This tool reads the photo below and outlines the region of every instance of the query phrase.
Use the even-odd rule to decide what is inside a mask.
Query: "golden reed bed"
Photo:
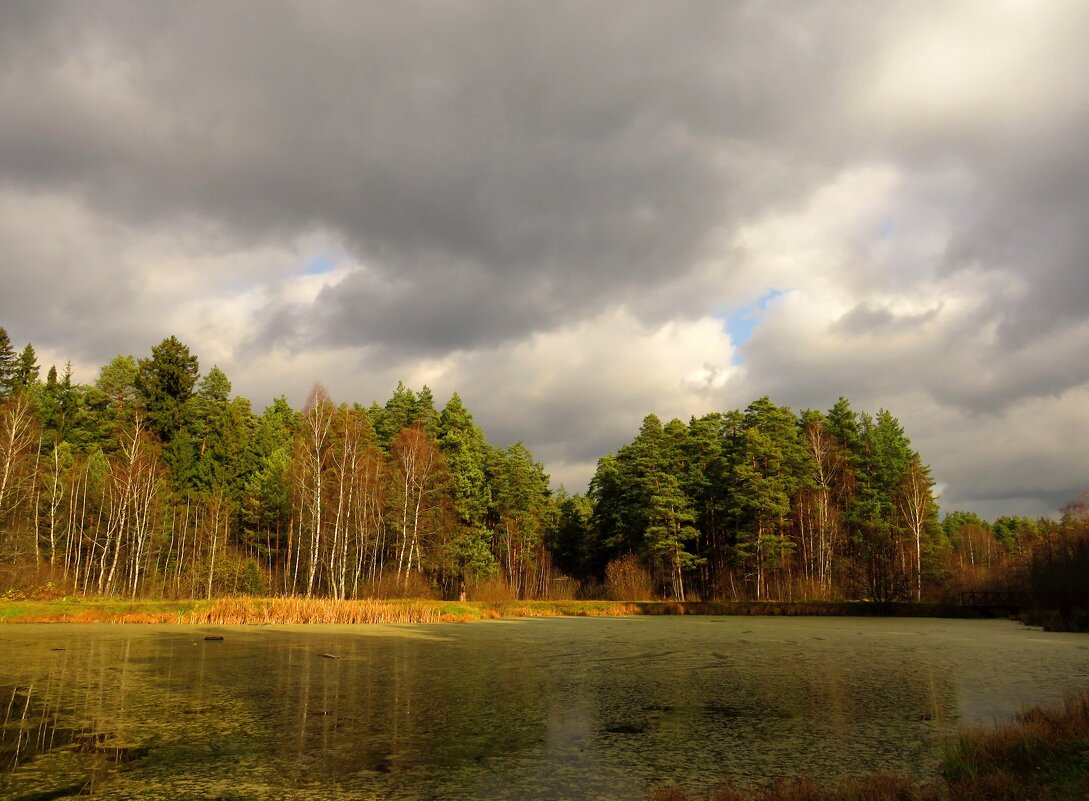
[[[391,624],[461,622],[506,618],[580,616],[617,616],[649,613],[646,604],[606,602],[535,601],[519,602],[447,602],[421,599],[387,600],[374,599],[338,600],[323,598],[280,597],[259,598],[244,596],[200,601],[119,601],[111,599],[71,599],[0,603],[0,623],[98,623],[240,625],[311,624]]]

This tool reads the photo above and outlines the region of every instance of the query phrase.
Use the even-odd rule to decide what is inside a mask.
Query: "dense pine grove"
[[[930,472],[891,412],[859,413],[842,397],[828,412],[790,410],[762,397],[743,410],[666,423],[647,415],[633,441],[601,459],[587,495],[552,493],[542,466],[523,445],[491,445],[456,393],[440,409],[427,386],[415,391],[399,384],[384,405],[337,404],[317,385],[300,411],[277,397],[258,415],[246,398],[232,396],[230,379],[216,366],[201,374],[197,357],[175,337],[166,338],[145,357],[118,356],[102,367],[93,385],[73,384],[70,367],[42,378],[32,345],[17,353],[0,329],[0,589],[13,593],[45,585],[85,595],[197,597],[244,593],[333,597],[421,595],[499,599],[587,596],[725,599],[863,598],[877,600],[932,599],[1040,564],[1041,543],[1052,553],[1084,519],[1084,505],[1071,505],[1062,522],[1003,517],[992,525],[971,514],[952,512],[940,524]]]

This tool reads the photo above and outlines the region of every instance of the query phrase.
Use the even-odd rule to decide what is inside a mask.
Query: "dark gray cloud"
[[[372,283],[356,276],[320,296],[307,335],[346,343],[377,340],[435,348],[491,342],[561,319],[575,319],[606,296],[614,300],[638,297],[690,270],[712,231],[733,215],[750,214],[827,173],[843,148],[829,115],[857,33],[841,25],[858,11],[843,5],[816,14],[806,3],[773,15],[708,2],[674,7],[568,3],[541,6],[494,2],[442,6],[405,4],[106,4],[90,15],[78,4],[55,5],[31,15],[19,5],[4,20],[13,47],[0,96],[9,121],[0,132],[4,180],[35,189],[77,192],[100,211],[137,224],[196,216],[217,223],[240,241],[288,237],[315,227],[330,231],[378,276],[401,287],[376,298]],[[762,169],[760,154],[780,142],[800,143],[789,177]],[[839,49],[823,46],[825,36],[840,39]]]
[[[922,325],[936,317],[940,310],[936,308],[918,314],[898,315],[887,309],[860,303],[844,315],[832,326],[832,330],[853,335],[906,330],[916,326]]]
[[[985,482],[958,454],[974,447],[971,431],[1027,424],[1026,410],[1067,409],[1089,381],[1089,325],[1089,151],[1083,144],[1089,117],[1089,7],[1080,3],[1000,6],[966,0],[929,9],[906,3],[496,2],[459,3],[141,3],[9,2],[0,7],[0,265],[8,290],[0,298],[0,320],[14,335],[97,364],[174,332],[188,334],[205,360],[231,365],[262,393],[279,376],[303,396],[311,367],[342,370],[331,384],[381,396],[377,382],[416,377],[477,398],[482,419],[500,438],[525,438],[572,471],[630,435],[646,411],[685,417],[771,393],[779,402],[824,408],[844,393],[866,408],[906,406],[955,502],[998,504],[1005,498],[1041,510],[1079,479],[1032,480],[998,452]],[[776,289],[749,342],[728,344],[718,322]],[[1038,437],[1038,450],[1072,475],[1089,466],[1057,456],[1064,437]],[[335,265],[328,275],[301,276],[312,260],[326,257]]]

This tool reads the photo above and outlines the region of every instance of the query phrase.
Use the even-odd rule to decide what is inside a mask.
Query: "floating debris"
[[[220,641],[224,640],[224,637],[219,635],[211,635],[203,637],[205,641]]]
[[[645,733],[646,729],[642,725],[626,723],[621,722],[610,725],[603,728],[604,732],[612,734],[633,735]]]
[[[328,653],[321,654],[322,658],[337,660],[341,659],[341,656]]]

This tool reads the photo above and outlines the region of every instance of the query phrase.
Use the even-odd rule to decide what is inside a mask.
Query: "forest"
[[[42,373],[32,344],[17,352],[0,327],[0,594],[54,592],[77,595],[164,598],[270,595],[333,598],[435,597],[490,600],[581,598],[707,600],[865,599],[879,601],[947,599],[964,589],[1037,583],[1081,589],[1069,565],[1085,557],[1089,516],[1084,499],[1067,505],[1060,520],[1004,517],[990,523],[971,513],[951,511],[940,520],[931,473],[890,411],[858,412],[842,397],[828,412],[792,410],[761,397],[745,409],[666,422],[648,414],[631,442],[601,458],[586,495],[550,490],[549,477],[523,444],[493,445],[455,392],[440,410],[430,389],[398,385],[384,404],[337,403],[317,384],[300,410],[278,396],[257,413],[250,400],[233,394],[229,377],[215,365],[202,374],[197,356],[173,335],[143,356],[119,355],[104,365],[92,384],[73,383],[71,365]]]

